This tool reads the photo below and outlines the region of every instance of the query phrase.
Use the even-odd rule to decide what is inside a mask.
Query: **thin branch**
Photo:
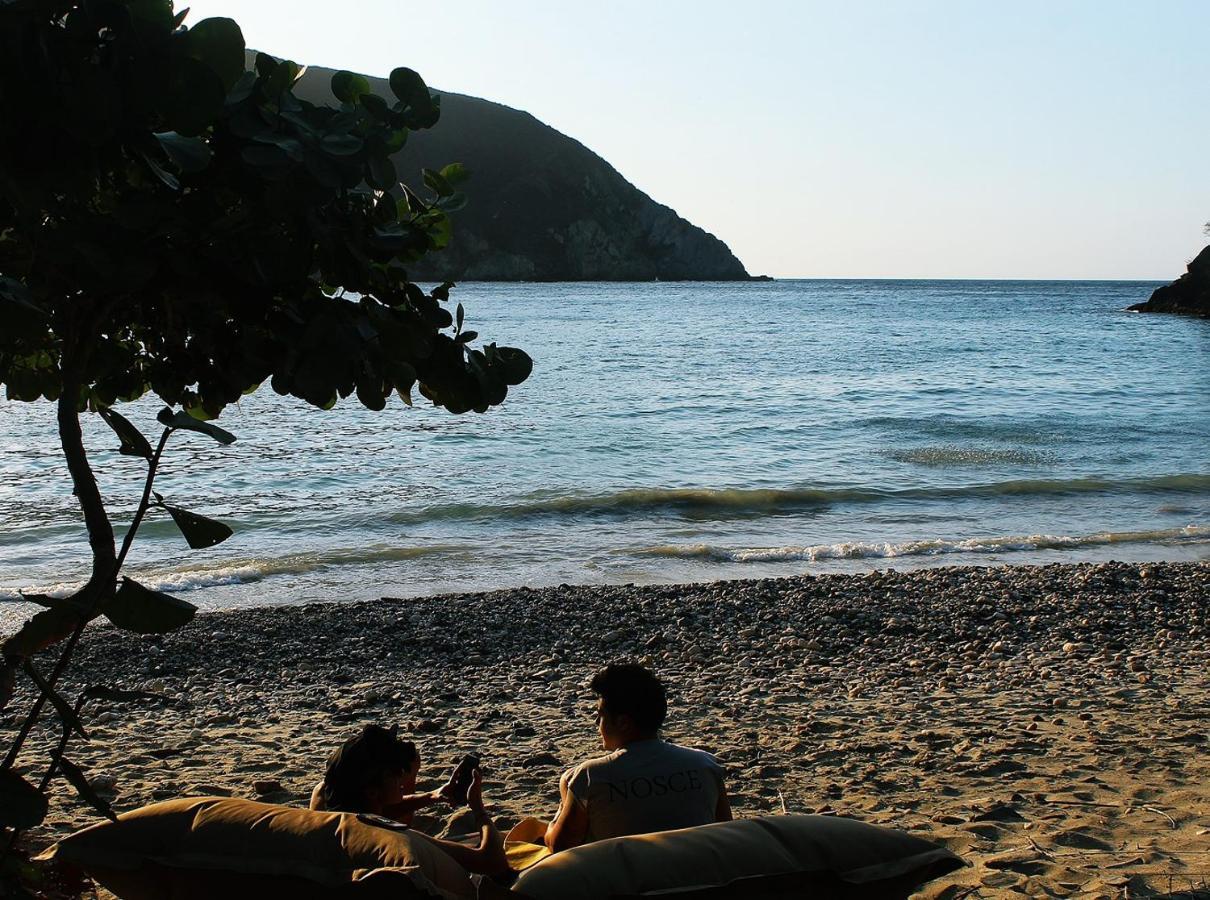
[[[115,580],[123,565],[131,547],[135,536],[150,505],[150,499],[160,460],[168,439],[174,429],[165,428],[160,438],[152,457],[149,461],[148,471],[139,505],[128,529],[124,537],[120,551],[117,557],[114,575]]]

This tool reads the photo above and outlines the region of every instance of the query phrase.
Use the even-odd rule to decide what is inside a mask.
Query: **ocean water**
[[[157,486],[169,501],[228,522],[237,533],[222,546],[191,552],[166,515],[148,520],[130,557],[130,574],[206,607],[415,595],[522,585],[685,581],[945,564],[1028,563],[1114,559],[1210,560],[1210,321],[1122,312],[1156,287],[1146,282],[809,281],[758,283],[463,285],[454,293],[484,338],[525,347],[535,359],[535,374],[486,416],[395,405],[376,415],[348,400],[326,414],[263,389],[219,421],[240,438],[228,448],[191,433],[174,436]],[[51,405],[2,402],[0,406],[0,598],[13,599],[19,589],[66,591],[86,574],[87,544],[57,446]],[[86,437],[116,522],[128,521],[141,483],[142,463],[113,453],[114,439],[100,420],[86,422]],[[159,402],[146,397],[123,411],[150,434]],[[0,615],[20,615],[24,605],[5,604]]]

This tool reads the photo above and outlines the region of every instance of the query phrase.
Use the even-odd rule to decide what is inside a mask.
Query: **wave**
[[[800,561],[813,562],[832,559],[874,559],[971,553],[984,554],[1059,549],[1069,549],[1131,543],[1193,543],[1210,542],[1210,527],[1190,525],[1182,528],[1121,532],[1102,532],[1083,536],[1041,535],[976,538],[962,540],[934,539],[899,542],[851,542],[795,547],[751,548],[729,549],[702,544],[656,546],[635,551],[636,555],[742,563],[765,563]]]
[[[456,504],[435,506],[422,510],[395,513],[385,518],[396,525],[438,520],[519,519],[542,517],[618,517],[664,512],[702,518],[722,518],[806,510],[838,504],[872,503],[905,500],[956,500],[1008,496],[1055,496],[1096,493],[1148,494],[1153,493],[1210,493],[1210,474],[1183,474],[1137,478],[1023,479],[967,485],[890,489],[861,487],[841,488],[741,489],[677,488],[630,489],[607,494],[558,496],[505,505]]]
[[[195,566],[168,571],[158,570],[132,572],[131,576],[149,589],[174,593],[181,593],[206,587],[253,583],[278,575],[301,575],[336,567],[415,559],[461,552],[463,547],[448,545],[436,545],[424,547],[395,547],[380,545],[364,548],[346,548],[288,555],[279,558],[230,560],[209,565]],[[43,593],[58,597],[68,596],[80,587],[83,582],[63,582],[40,588],[30,588],[31,592]],[[0,591],[0,602],[18,602],[21,598],[16,591]]]

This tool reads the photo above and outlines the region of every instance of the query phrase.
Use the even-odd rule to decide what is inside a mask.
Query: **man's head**
[[[361,731],[344,742],[329,758],[323,784],[323,803],[328,810],[381,814],[386,807],[398,802],[403,795],[413,790],[420,763],[418,751],[413,743],[399,738],[394,727],[389,729],[376,725],[366,725]]]
[[[597,711],[598,728],[605,750],[614,750],[633,742],[656,737],[666,716],[667,704],[665,688],[654,673],[642,666],[633,664],[612,664],[595,673],[590,685],[592,691],[598,696]]]

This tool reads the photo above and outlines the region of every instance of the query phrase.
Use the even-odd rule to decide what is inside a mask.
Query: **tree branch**
[[[106,510],[83,444],[78,408],[81,386],[78,379],[65,372],[62,392],[58,400],[57,417],[61,444],[73,484],[73,490],[83,513],[93,557],[92,575],[82,592],[90,599],[114,577],[116,554],[114,531]]]
[[[100,603],[114,584],[131,546],[135,535],[150,505],[150,497],[160,461],[172,428],[165,428],[148,464],[148,471],[139,506],[124,539],[121,552],[110,564],[107,577],[97,578],[96,571],[89,583],[76,596],[88,611],[80,620],[63,649],[47,683],[53,688],[64,671],[87,624],[94,616]],[[48,698],[44,690],[39,695],[21,727],[0,768],[4,770],[13,766],[27,737],[38,720]],[[58,765],[58,756],[53,756],[51,765],[45,777],[48,782]],[[70,737],[70,729],[66,729],[63,739],[65,744]],[[78,435],[79,431],[78,417],[73,416]],[[112,552],[112,527],[110,526],[111,545]],[[107,515],[104,522],[109,525]]]

